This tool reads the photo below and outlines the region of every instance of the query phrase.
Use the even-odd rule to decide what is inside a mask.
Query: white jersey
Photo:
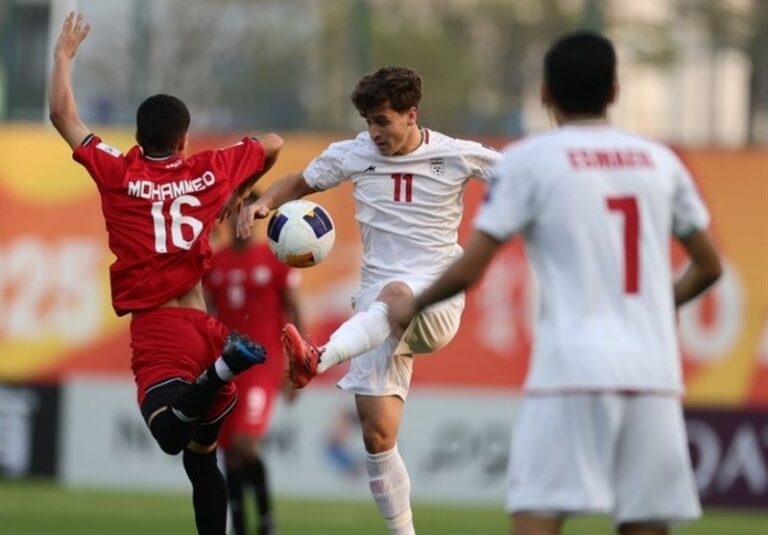
[[[526,391],[613,390],[633,390],[681,393],[683,388],[676,337],[669,246],[670,233],[681,237],[707,226],[709,217],[690,176],[676,155],[664,146],[605,125],[583,124],[563,127],[553,132],[529,138],[506,149],[491,186],[490,194],[475,220],[475,228],[503,241],[520,232],[525,239],[526,251],[539,280],[540,296],[532,361],[526,384]]]
[[[440,274],[461,252],[457,239],[463,208],[462,194],[469,177],[487,180],[501,157],[499,152],[476,142],[452,138],[423,128],[423,143],[411,153],[401,156],[382,156],[366,131],[361,133],[355,139],[333,143],[305,169],[303,176],[309,186],[317,190],[325,190],[348,180],[353,183],[356,206],[355,216],[360,228],[363,247],[361,284],[363,288],[386,280],[405,276],[430,280]]]

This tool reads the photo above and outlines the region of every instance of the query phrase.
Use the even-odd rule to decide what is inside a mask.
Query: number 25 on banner
[[[102,249],[97,242],[83,239],[73,239],[50,243],[36,237],[18,237],[2,247],[3,268],[0,272],[0,289],[2,297],[0,304],[0,327],[4,339],[37,339],[43,336],[58,336],[75,341],[86,340],[98,334],[103,320],[103,305],[106,298],[102,294],[102,280],[98,275],[101,271],[103,259]]]

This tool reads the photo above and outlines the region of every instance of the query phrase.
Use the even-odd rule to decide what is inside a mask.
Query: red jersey
[[[216,218],[232,192],[249,177],[264,169],[264,152],[260,143],[252,138],[244,138],[240,143],[224,149],[204,152],[186,158],[176,155],[161,159],[145,157],[139,147],[135,146],[125,155],[105,144],[98,137],[91,135],[74,150],[73,159],[85,167],[98,186],[109,239],[109,247],[117,258],[110,268],[110,276],[113,307],[118,315],[152,308],[188,291],[199,281],[210,260],[209,233]]]
[[[218,319],[230,329],[246,334],[266,347],[269,356],[266,362],[258,367],[267,376],[274,379],[277,387],[281,383],[285,365],[279,334],[284,324],[284,297],[286,290],[298,286],[298,272],[277,260],[265,243],[258,243],[245,249],[227,248],[216,253],[213,257],[210,270],[206,273],[204,284]]]

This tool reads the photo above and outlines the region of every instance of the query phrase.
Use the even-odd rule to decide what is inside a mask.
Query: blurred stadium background
[[[687,421],[698,486],[706,508],[704,521],[680,530],[681,534],[766,534],[768,519],[768,3],[764,0],[153,0],[64,1],[4,0],[0,4],[0,416],[0,534],[190,533],[193,523],[180,462],[161,453],[152,442],[135,407],[126,318],[117,319],[110,309],[107,270],[110,263],[96,189],[46,121],[45,93],[53,40],[68,10],[82,11],[94,27],[75,63],[74,86],[84,121],[113,145],[126,151],[133,143],[133,111],[147,95],[164,91],[181,97],[192,109],[192,150],[228,144],[245,132],[277,131],[287,139],[281,160],[267,182],[285,172],[300,169],[329,143],[364,128],[347,97],[358,76],[384,64],[403,64],[416,68],[426,80],[421,123],[445,133],[475,138],[496,146],[551,126],[538,101],[541,55],[552,38],[580,26],[604,31],[615,40],[620,57],[621,98],[611,117],[619,125],[673,144],[689,165],[713,214],[713,232],[727,264],[725,275],[715,290],[680,313],[679,330],[687,382]],[[419,359],[399,446],[411,470],[417,525],[424,534],[504,534],[504,469],[519,388],[527,367],[534,285],[519,242],[508,246],[470,297],[459,337],[437,356]],[[385,533],[370,501],[362,467],[362,448],[351,399],[332,386],[340,371],[314,383],[291,408],[279,406],[266,447],[283,535]],[[302,306],[315,338],[321,340],[350,313],[348,301],[356,286],[360,247],[347,187],[314,198],[329,209],[338,224],[336,249],[324,264],[302,273]],[[607,520],[575,522],[565,533],[610,533]],[[475,185],[467,189],[464,233],[483,191]],[[674,249],[674,265],[682,267],[683,257]]]

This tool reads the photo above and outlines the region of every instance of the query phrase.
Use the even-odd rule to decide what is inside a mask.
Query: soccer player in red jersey
[[[229,328],[245,334],[261,342],[270,356],[269,360],[258,368],[258,373],[250,372],[239,375],[235,381],[240,398],[240,402],[226,420],[221,431],[219,445],[225,450],[228,491],[235,535],[244,535],[246,522],[242,505],[243,489],[246,484],[253,488],[259,517],[259,535],[268,535],[275,532],[275,524],[271,511],[271,502],[266,469],[260,453],[261,439],[268,431],[274,401],[281,389],[291,402],[296,392],[286,381],[285,373],[287,361],[284,357],[280,337],[281,330],[285,322],[300,323],[296,290],[299,280],[298,271],[277,260],[265,242],[235,237],[236,217],[231,220],[233,244],[215,253],[204,281],[208,304],[220,321]]]
[[[143,102],[137,112],[136,146],[124,155],[91,133],[79,117],[71,82],[71,62],[91,26],[84,23],[82,15],[69,14],[56,44],[49,96],[50,114],[53,125],[74,151],[73,158],[85,167],[98,187],[111,250],[117,258],[110,269],[113,308],[119,316],[132,313],[131,327],[132,367],[136,383],[138,402],[149,429],[163,451],[175,455],[183,450],[183,465],[192,484],[196,526],[200,534],[222,535],[226,527],[226,484],[216,464],[215,450],[221,421],[237,402],[233,377],[265,359],[265,349],[207,315],[200,279],[210,260],[209,233],[218,214],[237,207],[257,179],[273,166],[283,142],[276,134],[246,139],[228,148],[184,157],[190,119],[188,109],[177,97],[156,94]]]

